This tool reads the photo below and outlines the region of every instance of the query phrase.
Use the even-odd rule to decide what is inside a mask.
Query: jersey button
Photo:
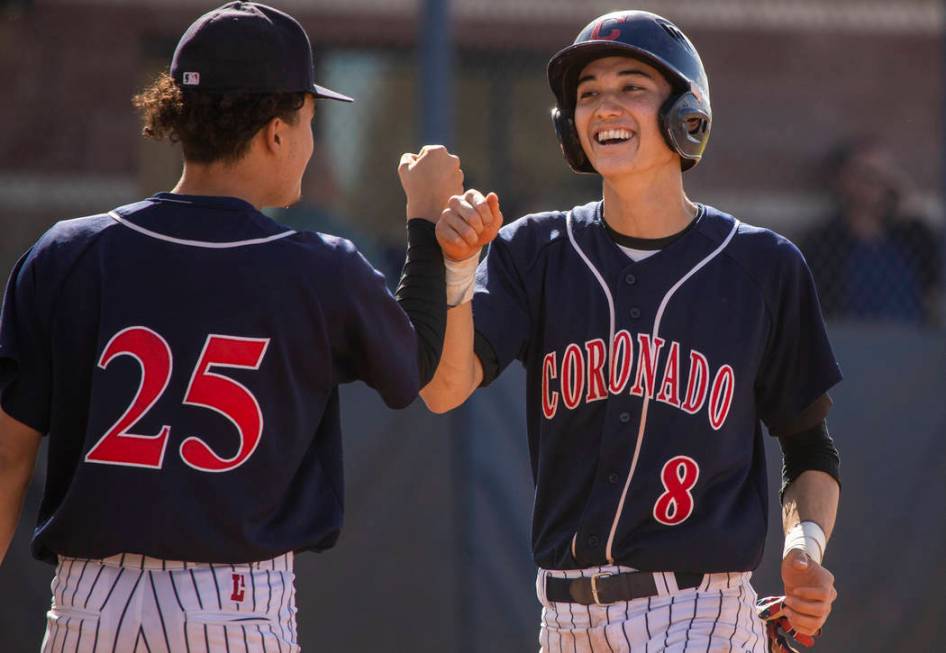
[[[619,482],[620,478],[618,474],[616,473],[611,473],[608,478],[609,483],[613,485],[615,485]]]
[[[633,285],[635,284],[637,280],[635,275],[631,273],[629,273],[625,276],[625,280],[628,285]]]
[[[635,320],[639,318],[641,314],[640,309],[636,307],[634,307],[630,309],[629,313],[631,318]]]
[[[619,414],[619,418],[620,422],[624,423],[628,423],[629,422],[631,417],[629,413],[625,412],[623,412]]]
[[[592,535],[588,537],[587,542],[590,547],[596,547],[598,546],[600,542],[599,538],[595,535]]]

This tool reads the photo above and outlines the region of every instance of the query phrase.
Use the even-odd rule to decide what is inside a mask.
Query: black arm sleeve
[[[787,488],[803,471],[814,470],[825,472],[831,476],[840,484],[839,469],[840,465],[839,454],[828,432],[826,421],[822,420],[818,424],[806,430],[786,436],[779,436],[778,440],[783,453],[782,484],[779,495],[781,501]]]
[[[428,384],[435,373],[441,357],[446,327],[446,296],[445,271],[442,252],[435,236],[435,224],[423,219],[412,219],[407,224],[408,238],[407,255],[396,294],[396,299],[411,321],[417,337],[418,365],[421,388]]]
[[[495,350],[485,336],[475,330],[474,337],[474,352],[479,359],[483,370],[483,378],[479,387],[486,387],[496,379],[500,372],[498,359]]]

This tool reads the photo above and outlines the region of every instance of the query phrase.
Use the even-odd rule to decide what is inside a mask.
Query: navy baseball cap
[[[287,92],[307,92],[321,98],[351,102],[352,98],[315,84],[313,57],[309,38],[301,25],[286,13],[260,3],[236,1],[228,3],[201,16],[184,33],[175,50],[171,65],[171,75],[180,88],[214,92],[272,93]]]

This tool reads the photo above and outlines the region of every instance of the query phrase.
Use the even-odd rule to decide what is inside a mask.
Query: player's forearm
[[[470,396],[481,380],[482,373],[473,350],[474,329],[471,302],[466,302],[447,311],[447,325],[442,356],[433,378],[430,383],[421,390],[420,395],[430,410],[436,413],[444,413],[460,405]]]
[[[812,521],[818,524],[824,532],[826,539],[830,539],[835,523],[840,493],[837,481],[824,471],[808,470],[799,475],[785,490],[783,501],[783,527],[786,532],[802,521]]]
[[[0,410],[0,564],[4,559],[17,525],[33,468],[41,436],[38,432],[9,417],[6,413]]]
[[[4,464],[0,463],[0,564],[4,559],[19,520],[26,491],[29,482],[31,469],[25,473],[22,468],[11,468]]]

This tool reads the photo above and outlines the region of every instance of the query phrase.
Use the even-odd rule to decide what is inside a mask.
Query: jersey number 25
[[[191,376],[182,403],[212,410],[227,418],[236,429],[239,437],[239,447],[236,454],[228,458],[218,455],[198,436],[190,436],[182,442],[179,452],[184,462],[192,468],[206,472],[225,472],[239,467],[253,454],[259,442],[263,428],[263,417],[257,399],[245,386],[230,378],[212,371],[216,367],[258,369],[268,346],[269,339],[239,337],[209,334]],[[127,409],[86,454],[85,462],[158,469],[162,467],[171,427],[165,424],[156,436],[131,433],[131,429],[158,401],[168,386],[173,368],[173,355],[167,342],[160,334],[142,325],[119,330],[107,343],[98,362],[100,368],[104,369],[118,356],[131,356],[141,366],[141,378],[137,392]]]

